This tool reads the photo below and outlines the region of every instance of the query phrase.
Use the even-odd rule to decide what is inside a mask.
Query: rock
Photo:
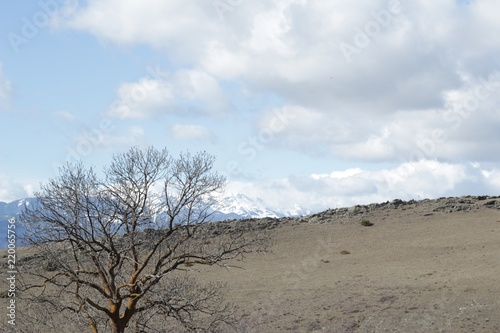
[[[485,206],[489,208],[496,209],[500,209],[500,200],[493,200],[489,201],[483,204]]]

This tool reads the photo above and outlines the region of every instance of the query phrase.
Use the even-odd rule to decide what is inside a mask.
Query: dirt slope
[[[245,314],[239,328],[240,333],[293,332],[440,332],[460,333],[479,332],[500,332],[500,197],[463,197],[404,202],[399,200],[391,202],[331,210],[303,218],[267,219],[249,221],[258,229],[270,233],[275,242],[268,254],[250,254],[242,260],[233,260],[227,268],[192,266],[186,274],[197,276],[201,281],[226,281],[229,287],[229,300]],[[367,227],[360,224],[361,219],[368,219],[374,226]],[[19,249],[19,256],[29,255],[29,249]],[[228,226],[241,226],[240,221],[227,222]],[[64,333],[65,329],[57,328],[58,333]]]
[[[490,198],[466,197],[404,203],[397,201],[383,205],[353,207],[347,210],[329,211],[299,220],[284,221],[280,227],[270,231],[276,241],[271,254],[249,256],[242,262],[234,262],[239,268],[201,270],[210,279],[228,281],[231,301],[249,312],[241,331],[254,332],[478,332],[500,332],[500,209],[500,201]],[[368,219],[375,225],[365,228],[359,222],[362,218]]]

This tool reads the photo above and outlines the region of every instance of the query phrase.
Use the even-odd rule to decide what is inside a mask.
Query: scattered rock
[[[482,204],[488,208],[496,209],[500,209],[500,200],[492,200]]]
[[[362,219],[368,218],[370,214],[378,210],[390,210],[394,209],[403,211],[420,207],[428,207],[429,211],[423,214],[423,216],[433,216],[436,212],[443,213],[468,212],[478,209],[482,206],[494,209],[500,209],[500,196],[496,197],[488,196],[464,196],[462,197],[444,197],[437,199],[429,199],[404,201],[399,199],[382,203],[374,203],[366,205],[357,205],[349,207],[330,209],[317,213],[306,216],[296,217],[244,219],[235,219],[212,223],[208,223],[204,227],[208,234],[214,236],[226,233],[269,230],[281,227],[285,225],[296,225],[304,223],[314,224],[337,223],[341,224],[358,222]],[[153,230],[145,230],[149,235],[153,236],[158,232]]]
[[[386,296],[382,296],[379,300],[379,302],[383,303],[386,302],[394,302],[392,301],[396,300],[396,296],[392,295],[384,295]]]
[[[453,212],[468,211],[479,209],[479,205],[477,203],[478,200],[477,197],[465,196],[467,197],[451,198],[441,198],[437,200],[440,205],[432,211],[436,212],[453,213]]]

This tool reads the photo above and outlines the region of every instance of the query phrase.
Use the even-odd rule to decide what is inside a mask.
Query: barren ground
[[[500,332],[500,212],[499,207],[488,208],[484,204],[496,199],[456,198],[452,199],[429,200],[393,206],[372,207],[368,211],[352,209],[342,215],[326,212],[309,217],[282,222],[279,227],[267,231],[275,241],[269,254],[250,254],[242,260],[233,260],[227,269],[212,267],[192,267],[189,273],[207,281],[226,281],[229,287],[229,300],[247,314],[241,325],[241,332],[450,332]],[[371,227],[362,226],[359,222],[364,218],[373,223]]]
[[[247,327],[255,326],[251,332],[493,332],[500,332],[500,210],[487,208],[483,204],[488,201],[474,201],[469,210],[446,213],[433,210],[447,205],[447,199],[400,206],[395,209],[375,209],[363,216],[375,224],[370,227],[360,226],[360,215],[332,220],[325,213],[322,220],[311,223],[306,219],[298,225],[285,226],[270,231],[276,242],[272,254],[248,256],[243,262],[234,263],[244,269],[209,270],[208,275],[211,279],[224,280],[229,283],[232,302],[245,308],[248,313]],[[454,204],[448,204],[452,211]]]

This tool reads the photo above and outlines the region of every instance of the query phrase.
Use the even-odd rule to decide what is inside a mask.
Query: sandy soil
[[[412,205],[399,209],[371,211],[366,217],[375,225],[368,227],[360,226],[360,216],[334,221],[325,220],[314,224],[305,222],[299,225],[285,226],[270,231],[276,242],[270,254],[247,256],[244,261],[231,263],[244,268],[232,268],[225,270],[202,270],[208,279],[223,280],[229,284],[231,301],[248,313],[241,332],[476,332],[500,332],[500,210],[483,207],[480,201],[476,210],[448,213],[432,212],[438,204],[433,200],[426,204]]]

